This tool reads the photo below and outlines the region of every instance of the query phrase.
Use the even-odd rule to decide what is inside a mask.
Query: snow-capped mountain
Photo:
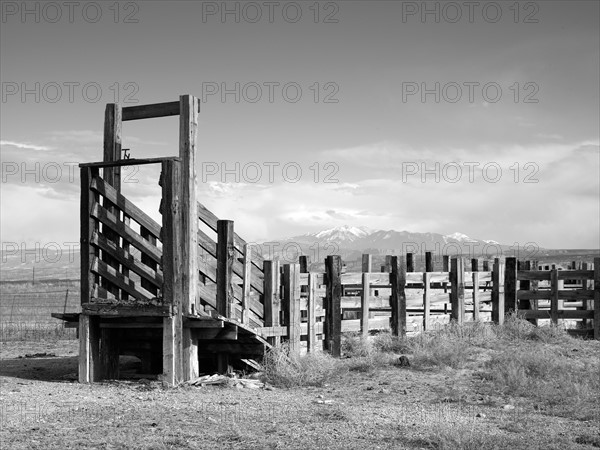
[[[312,235],[319,240],[345,242],[353,242],[369,235],[375,231],[365,227],[353,227],[345,225],[343,226],[337,227],[312,234]]]
[[[300,249],[303,254],[310,255],[312,260],[321,260],[328,254],[340,254],[344,260],[360,258],[361,253],[369,253],[377,255],[395,254],[400,255],[410,252],[417,254],[422,254],[426,251],[431,251],[438,255],[461,253],[465,255],[481,256],[487,253],[497,253],[499,245],[502,252],[510,247],[502,245],[492,240],[484,240],[472,238],[463,233],[457,232],[450,234],[429,233],[389,230],[377,230],[361,227],[344,225],[324,230],[279,240],[279,249]]]

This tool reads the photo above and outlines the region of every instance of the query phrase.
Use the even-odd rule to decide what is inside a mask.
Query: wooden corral
[[[324,273],[308,272],[308,259],[305,255],[292,265],[264,259],[252,252],[252,246],[235,233],[232,220],[220,220],[196,199],[195,149],[199,100],[186,94],[177,102],[121,108],[115,104],[106,105],[104,135],[104,157],[102,162],[81,164],[81,314],[56,314],[52,316],[78,324],[80,341],[79,382],[119,378],[119,355],[134,355],[142,359],[142,372],[160,374],[169,385],[195,378],[202,372],[256,365],[268,348],[286,342],[292,352],[328,351],[339,357],[343,333],[388,330],[399,337],[415,331],[428,331],[444,321],[490,320],[501,324],[507,312],[516,311],[535,324],[542,319],[579,319],[583,326],[575,332],[600,339],[600,258],[594,259],[594,269],[538,270],[537,262],[518,262],[514,257],[481,262],[472,259],[466,268],[464,259],[444,256],[442,271],[436,271],[431,253],[426,254],[425,272],[414,272],[413,255],[387,257],[380,271],[372,271],[372,255],[362,255],[362,272],[344,273],[340,256],[327,256]],[[121,159],[121,122],[174,115],[180,116],[179,157],[146,159]],[[156,222],[121,193],[121,167],[144,164],[161,164],[161,224]]]

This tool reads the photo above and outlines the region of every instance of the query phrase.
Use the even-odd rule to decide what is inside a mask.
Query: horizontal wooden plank
[[[562,300],[569,300],[573,301],[594,299],[594,291],[590,290],[558,290],[558,298]],[[525,290],[518,290],[517,293],[518,299],[527,300],[550,300],[552,295],[551,290],[539,290],[535,291]]]
[[[224,328],[224,322],[220,320],[213,319],[209,320],[196,320],[184,318],[183,323],[184,328]]]
[[[160,299],[155,299],[152,294],[140,286],[138,286],[132,282],[129,278],[118,272],[112,267],[108,265],[97,257],[95,257],[91,267],[91,271],[123,290],[129,295],[139,301],[146,302],[152,302],[163,301]]]
[[[216,284],[212,283],[203,284],[205,283],[198,283],[198,294],[200,297],[202,303],[211,306],[212,308],[216,308]]]
[[[550,271],[529,271],[517,270],[517,280],[536,280],[541,281],[546,280],[550,280]]]
[[[129,243],[142,252],[146,254],[156,262],[161,265],[162,251],[145,239],[123,222],[117,219],[115,215],[109,212],[97,203],[94,204],[92,208],[91,216],[97,219],[102,223],[110,228],[118,234]]]
[[[588,310],[558,310],[557,315],[559,319],[593,319],[594,315],[594,311]],[[524,313],[524,318],[529,319],[537,318],[538,319],[551,319],[551,313],[549,309],[547,310],[520,310],[519,314]]]
[[[140,260],[136,259],[128,252],[121,247],[117,247],[115,243],[107,240],[96,232],[95,231],[92,237],[91,244],[107,252],[126,268],[134,272],[150,282],[159,289],[162,289],[163,281],[162,273],[155,271],[144,264]]]
[[[91,315],[110,316],[133,317],[149,317],[160,316],[162,317],[171,315],[171,306],[127,306],[115,304],[102,303],[102,299],[92,298],[92,302],[88,303],[84,303],[81,305],[83,314]]]
[[[91,189],[103,196],[118,207],[126,215],[145,228],[155,237],[160,241],[161,235],[161,226],[143,211],[99,177],[94,177],[91,184]]]
[[[584,280],[594,280],[594,270],[563,270],[558,272],[558,279],[561,280],[569,279]]]
[[[170,116],[175,116],[180,114],[180,101],[175,101],[173,102],[168,102],[133,106],[123,107],[122,112],[122,121],[129,121],[150,118],[154,118]]]
[[[80,163],[79,167],[101,168],[110,167],[130,166],[137,165],[144,165],[161,163],[165,161],[180,161],[180,157],[162,157],[158,158],[124,159],[113,161],[107,161],[84,163]]]

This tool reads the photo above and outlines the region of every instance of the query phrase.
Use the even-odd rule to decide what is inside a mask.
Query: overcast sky
[[[122,3],[118,11],[112,2],[80,2],[71,9],[62,2],[3,2],[0,41],[2,172],[1,197],[1,238],[3,242],[79,242],[79,176],[74,164],[101,160],[104,105],[117,99],[125,106],[178,100],[180,93],[201,97],[197,163],[199,200],[221,218],[234,220],[237,232],[251,241],[285,237],[343,225],[449,234],[458,231],[475,238],[556,248],[599,248],[600,153],[599,148],[600,11],[598,1],[492,2],[467,3],[366,1],[249,3],[143,1]],[[123,124],[123,144],[135,158],[177,155],[178,119],[173,117]],[[124,193],[158,219],[157,174],[152,169],[125,171]]]

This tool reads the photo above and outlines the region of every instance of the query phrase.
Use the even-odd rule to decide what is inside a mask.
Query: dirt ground
[[[146,380],[104,382],[91,385],[77,384],[77,340],[51,342],[7,342],[1,344],[0,391],[1,415],[0,441],[3,449],[52,449],[57,448],[134,449],[309,449],[466,448],[581,449],[598,447],[598,423],[557,417],[540,410],[533,404],[487,391],[475,372],[466,369],[427,371],[390,366],[364,372],[350,371],[325,386],[288,389],[242,389],[218,386],[165,388],[159,382]]]

